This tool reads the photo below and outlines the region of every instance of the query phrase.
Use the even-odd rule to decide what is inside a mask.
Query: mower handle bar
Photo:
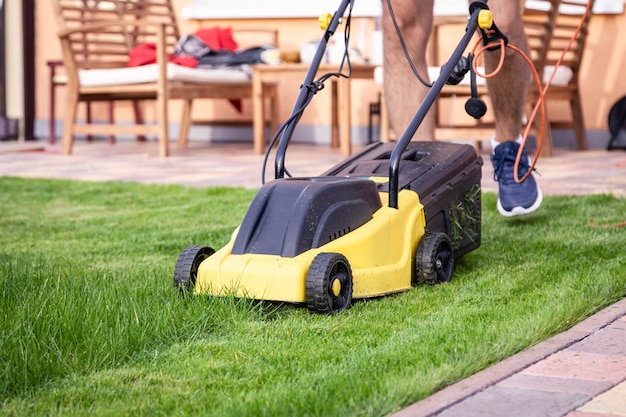
[[[441,67],[440,74],[433,84],[418,110],[401,137],[393,148],[390,159],[389,172],[389,207],[397,209],[398,205],[399,183],[399,167],[402,155],[416,131],[424,119],[461,58],[466,48],[469,44],[478,26],[478,17],[481,9],[487,9],[486,0],[480,0],[473,2],[470,6],[470,15],[465,34],[453,52],[449,61]]]
[[[449,78],[471,40],[478,26],[478,17],[481,9],[488,9],[486,4],[487,0],[475,0],[469,7],[470,14],[465,34],[455,49],[447,63],[442,66],[440,73],[411,121],[392,151],[390,159],[389,172],[389,207],[398,209],[399,182],[399,168],[401,157],[412,138]],[[302,115],[302,110],[310,99],[310,95],[316,93],[309,88],[313,83],[322,61],[329,40],[333,35],[340,23],[347,8],[355,0],[343,0],[334,14],[319,43],[296,100],[291,115],[278,143],[275,160],[275,179],[284,178],[285,174],[285,154],[295,128]]]
[[[310,96],[316,93],[309,88],[313,83],[316,75],[323,60],[328,42],[341,22],[343,16],[350,3],[354,3],[354,0],[343,0],[334,14],[319,43],[304,80],[301,86],[288,123],[283,131],[277,147],[275,162],[275,179],[282,178],[285,176],[285,156],[288,145],[293,135],[294,130],[302,115],[302,108],[309,102]]]

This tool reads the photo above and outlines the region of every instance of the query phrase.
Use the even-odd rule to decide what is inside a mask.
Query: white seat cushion
[[[158,80],[158,64],[151,64],[135,67],[109,69],[85,70],[79,71],[79,82],[81,86],[90,87],[152,83]],[[245,83],[250,81],[250,72],[240,68],[232,69],[214,69],[192,68],[182,66],[171,63],[167,63],[167,79],[170,81],[177,81],[193,83]]]
[[[559,13],[563,14],[574,15],[582,15],[585,11],[586,5],[588,0],[577,0],[575,1],[581,5],[571,5],[564,4],[560,5],[559,9]],[[549,10],[549,4],[547,1],[527,0],[525,3],[525,7],[529,9],[541,11],[545,11]]]
[[[380,84],[384,83],[383,82],[383,67],[381,66],[375,66],[373,76],[375,83]]]
[[[564,66],[560,65],[557,69],[556,73],[552,81],[551,85],[558,86],[563,86],[568,85],[573,78],[573,70],[569,67]],[[551,65],[547,65],[544,69],[543,80],[544,85],[548,81],[553,72],[555,67]]]

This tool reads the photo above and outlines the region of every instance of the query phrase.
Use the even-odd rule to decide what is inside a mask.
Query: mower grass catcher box
[[[481,239],[481,187],[480,189],[482,159],[471,146],[446,142],[410,142],[402,156],[399,177],[399,190],[412,190],[417,194],[424,207],[427,231],[442,232],[448,235],[452,242],[455,257],[459,257],[479,247]],[[369,146],[330,169],[322,175],[357,177],[371,177],[379,181],[379,191],[388,193],[389,160],[395,144],[378,142]]]

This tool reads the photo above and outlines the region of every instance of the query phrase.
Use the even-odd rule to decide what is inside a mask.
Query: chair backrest
[[[67,42],[63,43],[64,57],[71,56],[71,63],[66,60],[65,65],[79,69],[108,68],[124,67],[128,63],[130,49],[142,44],[157,44],[158,24],[164,25],[168,53],[171,53],[180,35],[171,0],[52,0],[59,26],[59,33],[68,33]],[[114,26],[103,26],[108,23],[118,23]],[[144,25],[150,22],[154,25]],[[72,32],[80,29],[84,30]]]
[[[547,60],[551,39],[554,35],[554,31],[559,12],[559,7],[563,0],[533,0],[531,1],[525,1],[523,14],[524,28],[530,47],[530,57],[540,76],[542,76]]]
[[[585,10],[586,4],[581,4],[581,1],[571,0],[562,0],[559,13],[547,55],[546,61],[546,65],[555,65],[561,56],[581,22],[582,16]],[[571,69],[573,73],[571,80],[575,82],[578,80],[578,74],[584,51],[588,30],[589,22],[593,13],[589,12],[581,26],[581,30],[563,59],[562,65]],[[593,6],[594,0],[588,0],[590,4],[590,10]]]

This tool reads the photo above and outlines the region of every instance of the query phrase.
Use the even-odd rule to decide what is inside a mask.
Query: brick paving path
[[[626,298],[591,317],[569,330],[474,375],[396,413],[393,417],[529,417],[626,417]]]

